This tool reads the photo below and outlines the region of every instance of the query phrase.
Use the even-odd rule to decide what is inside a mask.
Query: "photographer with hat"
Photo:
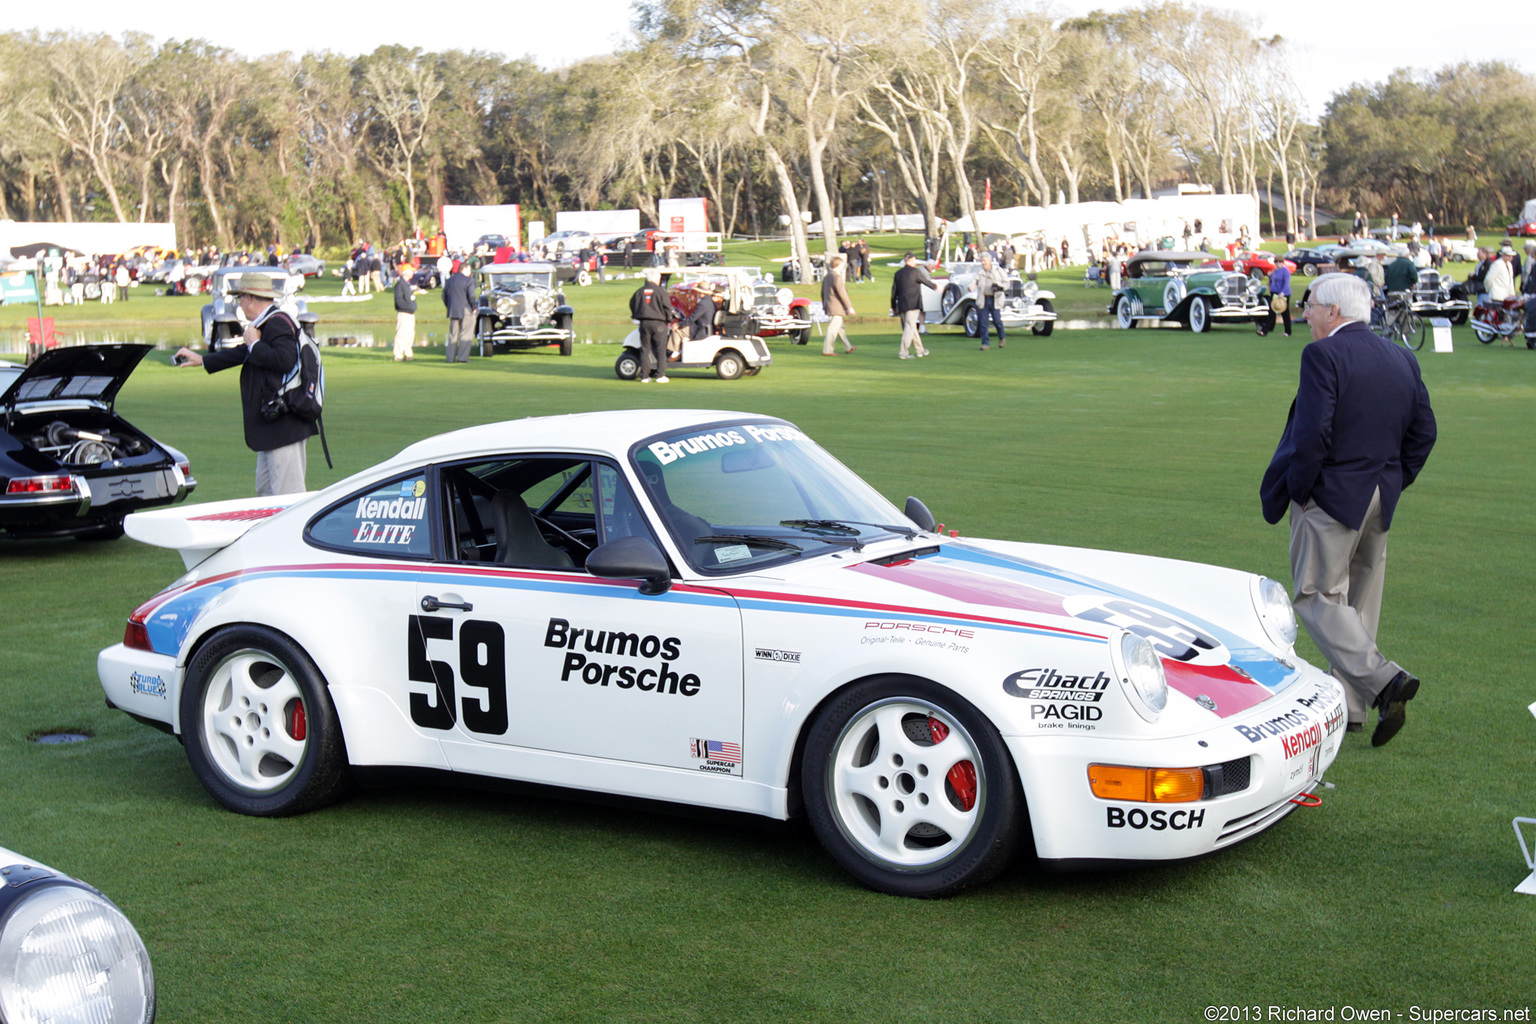
[[[306,448],[308,437],[319,431],[316,425],[290,412],[280,395],[281,385],[299,363],[299,327],[292,317],[278,308],[272,279],[268,274],[246,273],[233,278],[231,288],[243,318],[248,322],[241,343],[201,355],[184,346],[174,355],[177,365],[202,367],[210,374],[239,365],[245,442],[257,455],[255,486],[257,496],[305,492]]]

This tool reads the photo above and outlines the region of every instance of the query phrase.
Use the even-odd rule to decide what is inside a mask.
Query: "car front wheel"
[[[1032,333],[1037,336],[1050,336],[1053,332],[1055,323],[1054,319],[1034,322],[1031,326]],[[1043,312],[1048,314],[1054,312],[1054,307],[1050,300],[1040,299],[1037,303],[1038,308]]]
[[[1188,314],[1189,328],[1195,333],[1204,333],[1209,330],[1211,324],[1210,319],[1210,308],[1206,298],[1197,295],[1190,303]]]
[[[250,816],[296,815],[332,802],[344,792],[348,783],[347,762],[342,734],[321,673],[304,651],[285,635],[261,626],[234,626],[219,631],[201,647],[191,661],[180,700],[183,741],[192,769],[207,790],[227,808]]]
[[[997,731],[969,702],[935,684],[915,677],[892,676],[867,679],[837,694],[818,715],[808,735],[802,765],[804,799],[811,826],[832,856],[864,885],[895,895],[929,898],[946,896],[988,880],[1012,860],[1024,831],[1025,813],[1021,789],[1011,759]]]
[[[625,349],[617,359],[615,365],[615,373],[621,380],[633,380],[638,377],[640,370],[640,361],[638,353],[631,349]]]
[[[1121,329],[1134,329],[1137,325],[1130,295],[1122,295],[1116,301],[1115,307],[1117,323]]]

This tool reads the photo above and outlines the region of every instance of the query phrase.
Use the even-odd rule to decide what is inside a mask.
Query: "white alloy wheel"
[[[199,726],[210,759],[231,785],[254,795],[276,791],[290,782],[304,759],[308,735],[307,714],[299,687],[291,674],[270,652],[244,648],[225,657],[213,670],[202,699]]]
[[[926,867],[943,862],[963,849],[976,831],[987,796],[977,772],[975,744],[960,726],[936,716],[936,708],[895,698],[868,707],[848,723],[834,745],[828,796],[843,833],[870,858],[900,868]]]

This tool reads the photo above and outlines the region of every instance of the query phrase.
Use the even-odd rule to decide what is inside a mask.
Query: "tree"
[[[434,127],[434,105],[444,88],[443,80],[419,48],[406,49],[398,46],[383,46],[361,60],[361,92],[367,104],[366,116],[370,123],[370,134],[374,144],[366,152],[386,177],[398,180],[405,190],[405,213],[412,228],[416,226],[417,208],[416,166],[429,133]]]

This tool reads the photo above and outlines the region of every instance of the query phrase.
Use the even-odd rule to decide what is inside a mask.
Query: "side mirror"
[[[906,516],[925,532],[934,532],[937,524],[936,518],[923,502],[914,496],[910,496],[906,499],[904,510]]]
[[[645,537],[628,536],[615,539],[597,547],[588,554],[585,561],[585,568],[595,576],[612,579],[639,579],[643,581],[639,589],[641,594],[656,595],[666,593],[672,586],[670,568],[664,555],[652,540]]]

